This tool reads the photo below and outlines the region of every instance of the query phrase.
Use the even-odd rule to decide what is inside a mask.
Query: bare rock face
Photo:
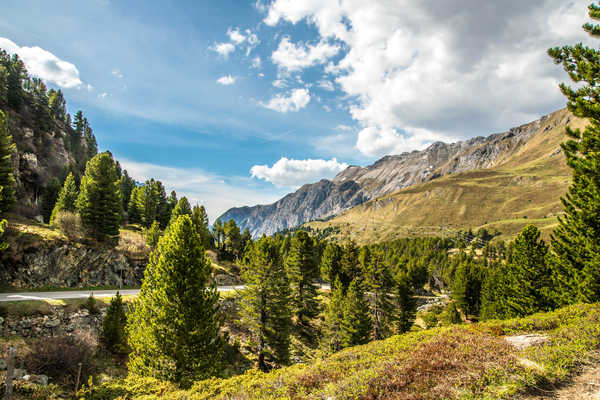
[[[483,168],[490,168],[500,164],[517,151],[539,130],[541,125],[548,117],[543,118],[505,132],[485,137],[478,137],[450,144],[439,142],[434,143],[424,150],[386,156],[367,167],[351,166],[337,175],[332,181],[322,180],[313,184],[308,184],[272,204],[249,207],[232,208],[219,217],[222,221],[235,220],[242,229],[247,227],[255,237],[265,234],[270,235],[282,230],[296,227],[306,222],[330,217],[340,212],[380,196],[388,194],[415,184],[426,182],[441,176]],[[566,112],[562,110],[556,113]]]

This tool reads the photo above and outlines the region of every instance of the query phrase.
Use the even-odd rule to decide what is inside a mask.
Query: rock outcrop
[[[273,204],[250,207],[232,208],[223,214],[220,219],[226,221],[233,219],[243,228],[248,227],[255,237],[264,234],[270,235],[282,230],[296,227],[308,221],[327,218],[377,197],[392,193],[403,188],[432,180],[441,176],[478,169],[491,168],[500,164],[520,149],[549,119],[546,115],[539,120],[511,129],[507,132],[496,134],[486,137],[478,137],[450,144],[438,142],[432,144],[424,150],[394,155],[386,156],[367,167],[351,166],[341,172],[332,180],[322,180],[316,183],[304,185],[297,191],[286,196]],[[556,113],[566,113],[565,109]]]

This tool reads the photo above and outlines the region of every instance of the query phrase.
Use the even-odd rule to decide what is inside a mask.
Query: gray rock
[[[46,327],[50,328],[54,328],[58,327],[61,323],[62,322],[58,319],[52,319],[54,320],[47,321],[45,324]]]
[[[23,377],[23,379],[37,385],[46,386],[48,385],[48,376],[44,375],[27,375]]]
[[[0,370],[5,370],[7,369],[7,365],[5,361],[2,359],[0,359]]]
[[[549,339],[547,335],[533,334],[528,334],[524,335],[517,335],[504,337],[506,341],[518,349],[522,350],[528,347],[540,345],[546,343]]]
[[[27,371],[25,369],[15,368],[13,374],[13,379],[23,379],[23,377],[27,375]]]

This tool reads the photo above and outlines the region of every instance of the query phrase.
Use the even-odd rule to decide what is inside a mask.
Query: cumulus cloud
[[[222,85],[231,85],[235,83],[236,79],[236,78],[230,75],[225,75],[227,76],[223,76],[218,79],[217,78],[217,83],[221,84]]]
[[[120,163],[135,180],[142,182],[151,178],[159,179],[169,191],[174,189],[179,197],[186,196],[192,205],[197,203],[205,206],[211,222],[224,212],[230,208],[250,204],[269,204],[279,199],[282,193],[278,192],[268,192],[263,189],[253,189],[251,177],[239,177],[227,178],[212,174],[202,170],[191,168],[178,168],[167,166],[133,161],[119,158]],[[227,192],[227,196],[222,195]]]
[[[335,89],[335,88],[332,82],[328,80],[322,80],[318,82],[318,86],[323,89],[329,91],[334,91]]]
[[[339,45],[330,44],[323,40],[314,45],[295,44],[290,41],[289,37],[284,37],[280,42],[277,49],[272,53],[271,58],[274,63],[280,67],[288,71],[298,71],[317,64],[323,64],[330,58],[336,55],[340,50]]]
[[[240,32],[239,28],[231,29],[230,27],[227,32],[227,34],[232,42],[239,44],[243,43],[246,39],[246,36]]]
[[[217,52],[217,53],[225,58],[226,58],[230,55],[229,54],[235,51],[235,45],[234,45],[230,43],[216,43],[213,49]]]
[[[79,72],[75,65],[69,62],[60,59],[52,53],[37,46],[33,47],[21,46],[6,38],[0,37],[0,47],[9,53],[16,54],[22,59],[29,73],[40,78],[45,82],[54,84],[62,88],[79,88],[84,85],[79,76]]]
[[[347,163],[338,162],[336,158],[330,160],[316,159],[296,160],[283,157],[270,167],[267,165],[255,165],[250,170],[252,177],[265,180],[272,183],[278,187],[297,188],[303,184],[317,181],[324,178],[330,179],[340,172],[348,167]]]
[[[283,113],[292,112],[296,112],[305,107],[310,101],[310,95],[307,89],[300,88],[298,89],[294,89],[287,97],[283,95],[277,95],[270,99],[268,103],[261,104],[266,108]]]
[[[313,1],[275,0],[268,7],[265,23],[272,27],[283,21],[295,24],[303,20],[315,26],[319,33],[319,43],[343,43],[344,55],[338,63],[329,61],[324,68],[347,96],[347,105],[352,116],[362,127],[357,138],[357,148],[366,155],[376,155],[421,147],[437,137],[462,138],[499,131],[535,118],[564,106],[565,100],[557,88],[557,84],[568,79],[560,67],[555,66],[546,55],[546,48],[578,41],[594,45],[580,27],[587,19],[587,0],[542,0],[535,2],[516,0],[482,3],[478,0],[421,1],[403,0],[370,2],[362,1]],[[300,69],[308,62],[310,50],[283,40],[278,49],[280,55],[273,58],[285,68]]]

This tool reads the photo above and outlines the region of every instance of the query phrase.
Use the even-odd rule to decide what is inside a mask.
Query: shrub
[[[102,327],[102,336],[108,350],[114,353],[127,353],[127,345],[125,327],[127,319],[120,294],[117,292],[116,296],[111,299],[111,303],[103,320]]]
[[[446,309],[442,315],[442,320],[444,325],[448,325],[457,324],[461,323],[462,321],[461,315],[458,310],[455,302],[450,302],[452,303],[449,303]]]
[[[77,331],[74,335],[43,338],[37,339],[30,344],[30,351],[24,355],[24,364],[28,372],[38,374],[43,374],[49,376],[56,382],[70,383],[75,381],[78,370],[78,363],[82,364],[82,377],[88,376],[92,371],[92,361],[97,348],[97,339],[93,333],[89,331]]]
[[[100,311],[96,300],[93,295],[93,293],[91,293],[89,297],[86,300],[81,306],[81,308],[86,309],[92,314],[98,314]]]
[[[437,326],[438,324],[438,315],[434,312],[428,312],[423,314],[422,315],[422,320],[423,320],[425,324],[427,329],[429,329]]]
[[[54,219],[53,223],[68,239],[73,240],[78,240],[84,237],[84,232],[79,215],[73,212],[65,211],[59,211]]]

